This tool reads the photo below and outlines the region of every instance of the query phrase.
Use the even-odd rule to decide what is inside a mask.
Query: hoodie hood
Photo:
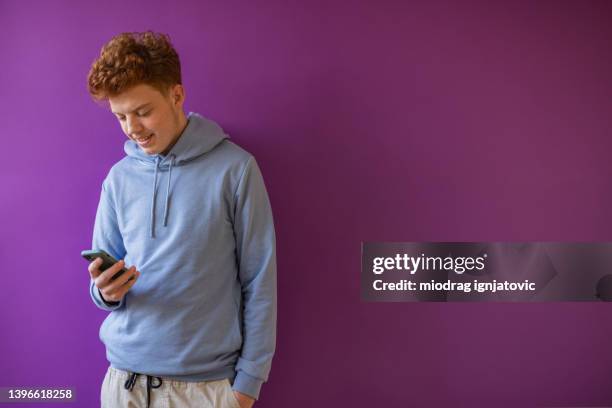
[[[167,225],[170,198],[172,167],[184,165],[212,150],[222,142],[229,137],[218,124],[201,116],[197,113],[191,112],[187,115],[187,124],[178,140],[166,156],[160,154],[150,155],[144,152],[134,140],[127,140],[124,145],[124,150],[128,157],[138,161],[147,166],[154,167],[152,182],[150,226],[150,237],[155,238],[155,212],[158,171],[168,171],[168,178],[163,220],[163,226]]]

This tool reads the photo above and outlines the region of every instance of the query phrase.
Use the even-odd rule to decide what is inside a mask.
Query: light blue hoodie
[[[262,383],[267,380],[275,347],[276,325],[276,273],[275,236],[271,208],[261,173],[253,156],[233,143],[217,124],[190,111],[187,125],[179,139],[167,155],[148,155],[132,140],[125,141],[126,157],[115,164],[104,181],[94,227],[92,248],[105,250],[117,259],[125,259],[126,266],[134,265],[142,274],[119,304],[105,303],[92,279],[89,293],[97,307],[111,312],[104,321],[99,333],[111,366],[122,370],[192,382],[229,378],[235,390],[258,399]]]

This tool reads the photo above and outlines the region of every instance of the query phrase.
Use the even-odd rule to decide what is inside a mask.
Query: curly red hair
[[[169,88],[176,84],[182,84],[180,62],[178,54],[173,47],[167,34],[155,33],[151,31],[140,33],[136,32],[128,33],[122,33],[114,37],[102,47],[99,57],[93,62],[88,75],[88,90],[93,99],[97,101],[106,100],[110,97],[115,96],[136,85],[147,84],[157,89],[164,95],[168,95]]]

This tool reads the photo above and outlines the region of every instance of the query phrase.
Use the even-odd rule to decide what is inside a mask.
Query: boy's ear
[[[184,89],[181,84],[177,84],[172,88],[171,92],[173,96],[173,99],[175,103],[179,102],[181,98],[181,93],[184,93]]]

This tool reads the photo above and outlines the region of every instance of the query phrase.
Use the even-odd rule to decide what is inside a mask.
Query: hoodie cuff
[[[264,381],[249,375],[240,370],[237,374],[231,389],[247,395],[257,400],[259,397],[260,390],[262,385]]]
[[[91,288],[90,293],[95,304],[101,309],[108,311],[113,311],[123,306],[125,296],[120,302],[106,302],[103,298],[98,288],[92,282],[90,285]]]

